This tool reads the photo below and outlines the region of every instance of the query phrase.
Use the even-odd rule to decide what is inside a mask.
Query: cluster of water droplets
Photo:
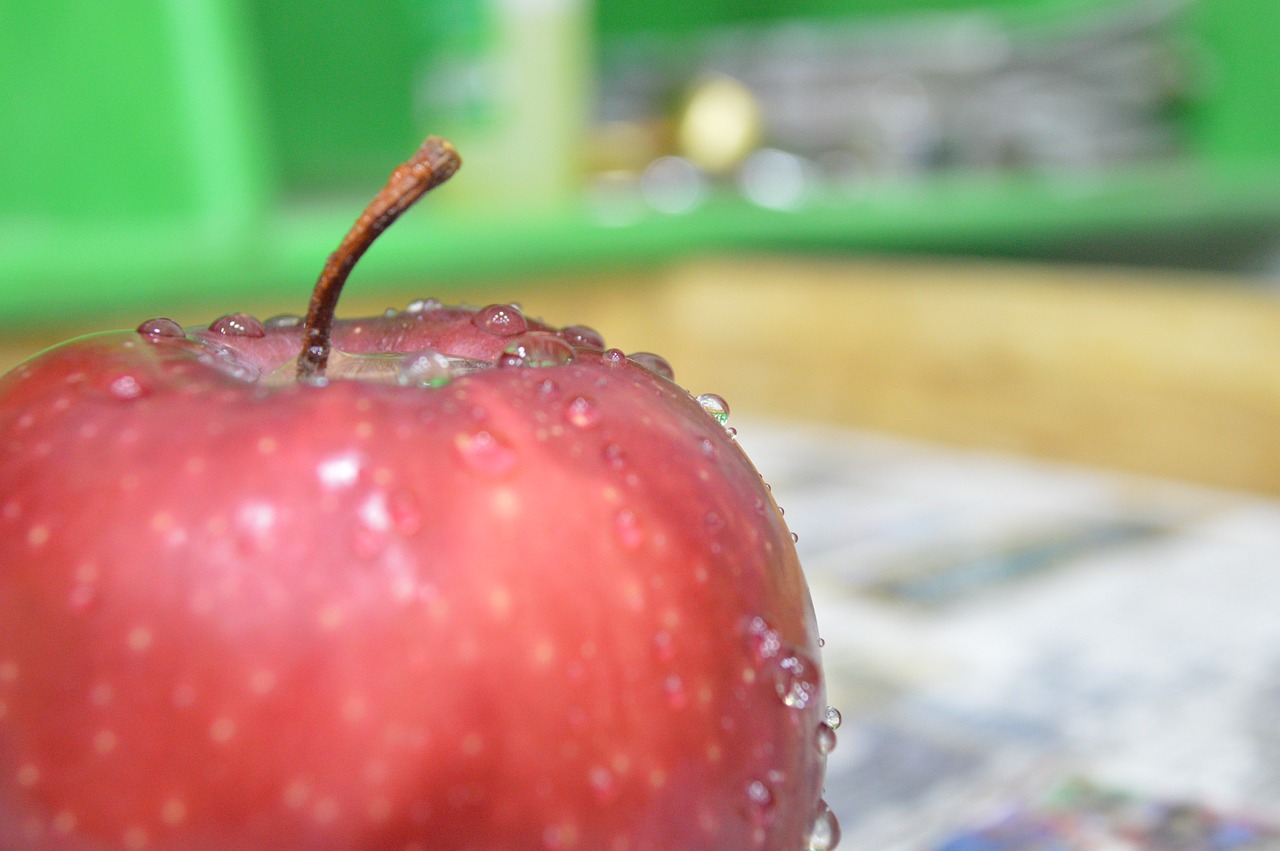
[[[778,632],[761,616],[750,619],[746,629],[748,646],[758,673],[767,685],[771,685],[777,697],[788,709],[803,710],[810,706],[820,692],[820,670],[816,661],[804,651],[782,640]],[[838,821],[825,800],[820,800],[805,840],[804,851],[832,851],[841,839]],[[813,746],[824,759],[836,748],[837,730],[842,722],[841,712],[833,706],[827,706],[822,719],[814,733]],[[756,780],[748,788],[748,800],[754,812],[767,808],[772,802],[772,789],[763,781]]]
[[[754,617],[748,627],[748,638],[755,661],[765,673],[783,704],[792,709],[805,709],[810,705],[819,690],[820,677],[818,664],[801,649],[782,641],[777,632],[761,617]]]

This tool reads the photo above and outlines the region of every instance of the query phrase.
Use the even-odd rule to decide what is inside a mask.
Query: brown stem
[[[329,257],[313,291],[303,330],[303,347],[298,360],[297,376],[299,380],[315,380],[323,377],[330,353],[330,335],[337,302],[344,284],[352,268],[376,238],[425,193],[449,179],[461,165],[460,157],[449,142],[434,136],[427,138],[411,158],[393,171],[387,183],[356,221],[337,248]]]

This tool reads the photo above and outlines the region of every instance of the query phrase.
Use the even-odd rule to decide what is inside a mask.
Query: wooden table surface
[[[756,257],[700,260],[657,271],[619,276],[469,287],[453,299],[481,303],[513,300],[555,324],[586,323],[603,332],[610,346],[659,352],[674,364],[677,381],[694,393],[717,392],[728,399],[737,417],[817,421],[934,440],[944,444],[988,448],[1280,495],[1280,295],[1255,281],[1205,275],[951,261],[823,260]],[[131,326],[148,316],[123,315],[55,326],[7,329],[0,344],[0,370],[44,347],[84,331]],[[415,297],[450,293],[400,290],[361,294],[357,278],[340,308],[340,315],[363,315]],[[207,322],[219,312],[242,310],[267,315],[305,307],[305,291],[295,305],[267,302],[210,309],[157,305],[156,311],[187,323]]]

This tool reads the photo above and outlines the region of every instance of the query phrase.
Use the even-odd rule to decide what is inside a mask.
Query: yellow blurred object
[[[733,77],[717,74],[706,78],[693,87],[678,120],[677,139],[679,153],[698,166],[715,175],[731,171],[759,144],[762,132],[762,117],[760,105],[751,89]]]

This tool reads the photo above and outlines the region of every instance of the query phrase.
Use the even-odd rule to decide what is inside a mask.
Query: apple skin
[[[801,849],[821,804],[825,700],[813,608],[789,532],[761,477],[725,429],[650,356],[625,357],[583,328],[558,332],[511,307],[447,308],[434,305],[333,326],[333,344],[352,364],[384,369],[398,354],[431,350],[490,364],[429,388],[358,377],[299,382],[287,377],[302,338],[298,325],[234,316],[185,332],[164,319],[49,349],[0,379],[0,848],[308,849]]]

